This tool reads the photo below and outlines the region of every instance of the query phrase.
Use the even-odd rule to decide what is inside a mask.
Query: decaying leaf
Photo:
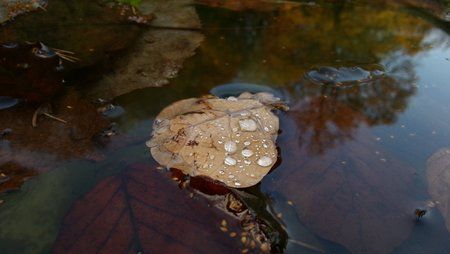
[[[317,235],[342,245],[353,253],[390,253],[408,238],[415,225],[413,214],[416,202],[414,198],[416,190],[414,185],[415,169],[393,155],[379,144],[364,124],[357,125],[355,119],[365,120],[361,114],[341,106],[335,113],[341,122],[327,114],[309,114],[310,119],[297,119],[303,116],[300,107],[294,105],[283,120],[283,132],[278,142],[282,150],[282,158],[292,158],[284,161],[280,166],[282,170],[277,171],[270,188],[284,195],[295,204],[295,209],[302,223]],[[317,136],[322,140],[328,139],[330,143],[322,143],[326,149],[317,149]],[[337,142],[332,140],[337,136],[351,135]],[[314,128],[301,128],[301,124],[314,124]],[[354,120],[348,118],[353,116]]]
[[[241,244],[238,238],[228,236],[232,232],[239,232],[239,222],[236,217],[228,216],[218,209],[211,209],[206,199],[200,198],[189,198],[188,193],[178,189],[175,183],[161,173],[147,165],[136,164],[129,167],[120,174],[107,178],[102,181],[81,199],[74,203],[71,210],[64,219],[59,235],[54,247],[53,253],[210,253],[212,249],[216,253],[238,253]]]
[[[222,99],[214,97],[208,98],[192,98],[179,101],[165,108],[157,117],[154,124],[152,138],[147,144],[150,148],[152,155],[158,163],[169,168],[176,168],[192,176],[203,175],[222,182],[231,187],[240,188],[248,187],[257,184],[270,170],[277,160],[277,152],[275,143],[279,126],[278,118],[270,110],[281,104],[279,99],[267,93],[260,93],[253,95],[249,93],[243,93],[238,98],[232,97]]]
[[[427,168],[428,189],[431,196],[436,202],[438,208],[445,220],[448,231],[450,231],[450,167],[450,148],[443,148],[435,153],[428,159]]]

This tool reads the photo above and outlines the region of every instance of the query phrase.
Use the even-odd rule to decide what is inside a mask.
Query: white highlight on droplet
[[[239,121],[240,128],[244,131],[256,131],[257,129],[257,125],[255,121],[251,119],[244,119]]]
[[[242,155],[242,156],[246,157],[250,157],[254,154],[253,151],[252,151],[248,149],[244,149],[244,151],[243,149],[241,153]]]
[[[224,163],[227,165],[232,166],[236,165],[236,163],[237,163],[235,159],[229,156],[225,157]]]
[[[229,153],[233,153],[236,152],[237,148],[237,146],[235,142],[231,141],[227,141],[224,145],[224,147],[225,151]]]
[[[272,159],[266,156],[262,156],[259,160],[258,158],[257,164],[262,167],[267,167],[271,165],[273,161],[272,160]]]

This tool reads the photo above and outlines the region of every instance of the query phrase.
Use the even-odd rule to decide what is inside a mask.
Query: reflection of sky
[[[450,57],[449,36],[438,30],[434,30],[424,38],[424,44],[430,44],[431,48],[412,57],[414,71],[417,76],[417,92],[415,96],[411,97],[406,110],[403,114],[399,115],[398,121],[393,126],[382,126],[374,128],[376,132],[392,151],[399,154],[412,164],[424,168],[426,160],[435,150],[445,146],[450,146],[450,61],[445,59]]]

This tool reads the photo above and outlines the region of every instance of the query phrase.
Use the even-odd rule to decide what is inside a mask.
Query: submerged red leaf
[[[74,204],[71,210],[65,218],[54,248],[54,253],[201,253],[238,253],[238,241],[219,230],[224,214],[217,209],[209,208],[207,202],[200,198],[189,198],[188,192],[179,190],[175,183],[161,173],[150,167],[135,165],[126,170],[118,175],[110,177],[102,181],[81,199]],[[237,219],[235,225],[228,223],[228,230],[238,225]]]

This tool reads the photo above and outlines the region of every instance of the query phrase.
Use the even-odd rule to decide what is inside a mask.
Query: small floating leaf
[[[244,188],[257,184],[270,170],[277,160],[277,152],[275,143],[279,126],[278,117],[270,111],[281,104],[279,99],[270,94],[264,93],[253,94],[243,93],[238,98],[222,99],[216,97],[208,98],[193,98],[179,101],[167,107],[158,115],[154,125],[152,139],[147,143],[151,150],[152,156],[161,164],[170,168],[176,168],[192,176],[203,175],[222,182],[231,187]]]

